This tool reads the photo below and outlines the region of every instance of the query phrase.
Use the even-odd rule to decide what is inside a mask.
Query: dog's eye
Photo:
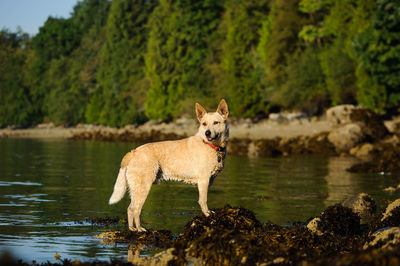
[[[219,121],[214,121],[214,125],[216,125],[220,123]]]
[[[205,122],[202,123],[203,126],[207,126],[207,123]]]

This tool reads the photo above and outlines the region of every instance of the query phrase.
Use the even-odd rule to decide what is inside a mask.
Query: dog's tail
[[[109,200],[109,205],[114,204],[121,200],[124,196],[127,189],[127,183],[125,173],[126,175],[126,168],[123,168],[121,167],[115,184],[113,192]]]
[[[133,156],[134,152],[132,151],[125,155],[121,163],[121,166],[119,172],[114,188],[113,192],[109,200],[109,205],[114,204],[120,201],[124,196],[127,189],[127,186],[126,173],[128,165]]]

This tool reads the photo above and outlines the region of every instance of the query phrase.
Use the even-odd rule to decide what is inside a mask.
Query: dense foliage
[[[222,97],[228,101],[232,115],[236,117],[266,116],[272,106],[292,110],[304,111],[310,114],[319,114],[332,105],[347,103],[359,104],[383,112],[390,108],[396,108],[400,101],[400,3],[393,0],[137,0],[80,0],[68,19],[49,17],[36,35],[31,37],[21,32],[12,33],[5,29],[0,32],[0,126],[27,126],[43,122],[68,125],[88,123],[122,126],[127,124],[142,123],[148,119],[171,120],[183,115],[192,115],[194,102],[200,102],[213,107]]]

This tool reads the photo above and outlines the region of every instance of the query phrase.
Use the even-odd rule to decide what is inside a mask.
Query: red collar
[[[223,151],[224,149],[224,148],[217,146],[215,146],[215,145],[211,143],[206,141],[203,139],[203,143],[208,145],[216,151]]]

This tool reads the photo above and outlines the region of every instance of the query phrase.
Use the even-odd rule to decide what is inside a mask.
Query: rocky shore
[[[377,204],[368,194],[362,193],[349,198],[344,202],[329,207],[318,216],[306,222],[297,222],[287,226],[260,222],[252,211],[239,207],[227,206],[215,210],[208,218],[201,214],[194,217],[184,226],[182,235],[174,236],[169,230],[151,230],[139,233],[127,230],[121,231],[113,230],[113,226],[121,222],[118,218],[97,218],[87,220],[97,226],[104,226],[109,228],[95,237],[105,244],[128,243],[127,262],[123,260],[118,260],[107,262],[94,261],[86,262],[64,260],[56,264],[48,263],[44,265],[121,265],[187,265],[400,265],[400,199],[387,203],[377,211]],[[139,256],[142,249],[163,250],[152,256]],[[28,265],[21,262],[14,265]]]
[[[312,218],[305,222],[297,222],[287,226],[260,222],[252,211],[239,207],[227,206],[215,209],[208,218],[201,214],[193,217],[183,228],[183,233],[177,236],[166,230],[151,230],[144,232],[133,232],[126,229],[119,231],[114,229],[121,226],[121,220],[117,218],[99,218],[89,219],[85,221],[97,226],[105,226],[105,231],[95,237],[105,244],[128,243],[127,260],[96,261],[81,262],[77,260],[72,261],[65,259],[53,264],[49,262],[41,265],[132,265],[190,265],[400,265],[400,198],[391,202],[382,200],[384,206],[377,206],[376,202],[368,194],[362,193],[354,196],[341,203],[329,207],[316,217]],[[31,265],[4,255],[0,260],[1,265]],[[142,249],[159,251],[153,256],[140,256]],[[127,228],[125,220],[122,227]]]
[[[251,211],[243,208],[227,206],[214,210],[213,214],[208,217],[201,215],[193,217],[184,227],[184,232],[175,239],[169,231],[151,231],[143,233],[138,233],[126,231],[107,231],[97,237],[103,241],[120,242],[127,242],[131,244],[128,251],[128,260],[137,265],[400,265],[400,198],[384,206],[378,213],[375,201],[368,194],[362,193],[350,198],[341,204],[337,204],[329,207],[318,216],[305,223],[298,222],[288,226],[281,226],[269,223],[262,224]],[[140,257],[140,248],[148,245],[167,249],[151,257]]]
[[[231,134],[228,149],[228,154],[262,157],[268,157],[311,154],[331,156],[353,156],[360,159],[360,163],[350,168],[349,171],[356,172],[392,172],[400,170],[400,118],[387,121],[383,121],[381,117],[371,110],[350,105],[341,105],[329,109],[324,117],[316,118],[308,118],[301,115],[285,114],[271,114],[269,119],[263,120],[253,124],[250,119],[229,120]],[[195,119],[182,118],[172,123],[167,123],[152,121],[140,126],[129,125],[121,128],[81,124],[71,128],[57,127],[51,124],[45,124],[29,129],[0,129],[0,137],[7,138],[19,137],[32,138],[65,138],[79,140],[116,141],[137,142],[142,143],[155,141],[179,139],[195,134],[199,125]]]

